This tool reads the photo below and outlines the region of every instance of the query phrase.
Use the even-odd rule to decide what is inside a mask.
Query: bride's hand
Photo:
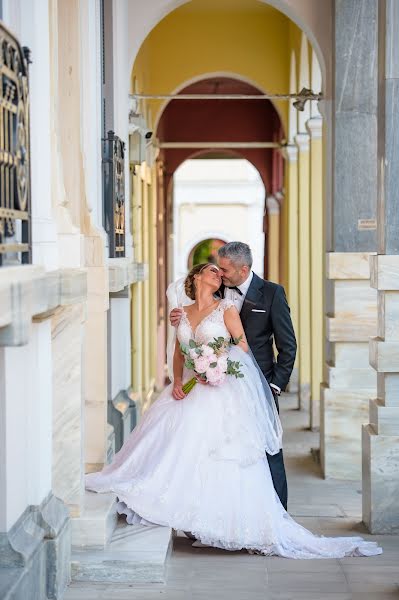
[[[180,380],[175,380],[173,386],[172,395],[175,400],[180,400],[184,399],[186,395],[183,391],[182,386],[182,381]]]
[[[170,322],[173,327],[177,327],[179,324],[182,317],[182,312],[183,312],[181,308],[175,308],[170,312],[169,319],[170,317]]]

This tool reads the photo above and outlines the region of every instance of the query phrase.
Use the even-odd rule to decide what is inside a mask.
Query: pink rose
[[[213,368],[208,368],[206,371],[206,375],[208,383],[211,385],[217,386],[224,382],[226,375],[219,366],[217,366]]]
[[[206,345],[205,344],[202,348],[202,355],[208,357],[214,356],[214,352],[212,348],[210,346]]]
[[[209,360],[207,357],[203,356],[198,356],[198,357],[194,359],[194,363],[195,369],[196,372],[201,374],[206,372],[209,367]]]

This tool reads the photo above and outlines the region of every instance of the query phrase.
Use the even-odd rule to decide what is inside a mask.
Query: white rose
[[[204,345],[202,348],[202,352],[203,356],[211,357],[214,353],[213,349],[209,346],[208,345]]]

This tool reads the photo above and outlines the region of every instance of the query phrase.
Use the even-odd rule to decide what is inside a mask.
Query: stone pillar
[[[310,411],[310,429],[318,429],[320,425],[320,387],[323,380],[323,313],[324,309],[323,302],[323,257],[325,245],[323,221],[324,217],[322,179],[323,175],[322,154],[322,118],[316,116],[308,120],[306,125],[310,136],[310,241],[311,247],[310,258],[311,284],[310,288],[311,304],[311,388]]]
[[[369,253],[332,253],[327,256],[326,275],[333,290],[334,313],[327,315],[325,325],[330,351],[325,367],[324,376],[326,383],[321,389],[320,440],[321,463],[324,476],[345,479],[361,479],[361,427],[367,418],[368,400],[376,390],[376,376],[369,364],[368,355],[368,340],[376,331],[376,293],[370,286]]]
[[[370,400],[370,424],[363,426],[363,519],[372,533],[399,533],[399,315],[399,205],[398,188],[399,154],[397,148],[399,125],[398,95],[399,91],[399,6],[395,0],[379,0],[379,97],[378,166],[378,255],[371,258],[371,284],[378,292],[378,336],[370,340],[370,363],[377,373],[377,397]]]
[[[377,0],[342,0],[335,3],[335,95],[333,177],[333,215],[332,250],[338,252],[375,252],[377,248],[376,228],[372,225],[376,217],[377,177]]]
[[[268,218],[267,223],[267,245],[268,267],[268,279],[276,283],[280,282],[279,264],[280,248],[280,206],[278,200],[273,196],[268,196],[266,202],[267,214]]]
[[[139,413],[142,403],[143,372],[142,365],[143,359],[141,339],[142,315],[142,295],[143,281],[138,281],[132,287],[131,317],[132,337],[132,388],[135,395],[135,400],[139,407]],[[134,249],[134,254],[135,260],[141,263],[143,261],[142,244],[142,230],[143,208],[142,187],[140,173],[140,167],[131,165],[131,185],[133,197],[132,214],[132,218]]]
[[[325,303],[326,307],[326,346],[325,383],[321,395],[321,458],[325,476],[353,479],[360,478],[361,468],[361,426],[367,414],[367,398],[375,394],[376,385],[375,376],[369,366],[367,354],[368,339],[376,330],[377,297],[375,291],[370,288],[369,255],[377,251],[376,218],[377,194],[377,0],[341,0],[334,3],[335,30],[334,37],[332,138],[333,146],[331,159],[332,203],[326,203],[326,229],[327,251]]]
[[[310,310],[310,199],[309,176],[309,135],[305,133],[298,133],[295,139],[298,150],[298,194],[299,258],[298,264],[299,268],[299,329],[298,344],[300,353],[299,374],[299,403],[301,408],[308,408],[310,399],[311,365],[311,333]]]
[[[299,258],[298,254],[299,242],[298,236],[299,232],[298,219],[298,149],[296,145],[290,144],[285,147],[283,151],[283,155],[285,159],[285,189],[286,187],[285,201],[288,206],[288,219],[287,238],[286,242],[288,246],[288,277],[287,296],[291,312],[291,316],[297,339],[299,340],[300,333],[299,324]],[[298,380],[298,372],[300,361],[300,348],[298,348],[296,359],[293,372],[289,386],[289,391],[298,391],[295,384]]]
[[[151,390],[150,363],[151,360],[150,351],[150,291],[149,280],[147,279],[143,282],[142,293],[143,319],[141,327],[142,333],[142,342],[141,351],[143,354],[143,384],[144,406],[145,408],[150,401]],[[151,193],[151,178],[150,170],[144,162],[141,169],[142,173],[143,201],[142,205],[143,207],[142,211],[143,217],[142,225],[143,229],[142,241],[143,247],[143,262],[148,264],[149,260],[149,205]]]

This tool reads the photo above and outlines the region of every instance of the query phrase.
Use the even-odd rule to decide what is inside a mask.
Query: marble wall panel
[[[376,433],[384,435],[396,436],[399,430],[399,412],[397,407],[393,406],[386,407],[381,400],[375,399],[370,401],[369,407],[370,411],[369,421],[373,426]]]
[[[382,341],[378,338],[372,338],[370,341],[370,363],[375,370],[386,373],[394,373],[399,371],[399,341],[386,342]]]
[[[330,388],[335,389],[341,389],[370,390],[372,394],[377,385],[377,373],[371,367],[365,368],[354,368],[334,367],[327,365],[325,374],[326,380]]]
[[[362,369],[369,368],[369,348],[367,343],[360,342],[358,343],[338,342],[334,344],[334,364],[336,367],[355,368]]]
[[[399,373],[377,373],[377,398],[385,398],[385,406],[399,406]]]
[[[355,280],[370,279],[370,253],[368,252],[359,253],[353,252],[347,253],[335,252],[326,254],[326,274],[329,279],[338,280]]]
[[[335,281],[334,286],[335,307],[334,316],[340,315],[349,317],[358,315],[367,316],[370,312],[376,316],[377,296],[377,292],[370,287],[370,281]]]
[[[399,184],[399,142],[398,138],[399,126],[399,113],[398,109],[399,99],[399,79],[388,79],[385,85],[385,150],[386,154],[385,161],[385,174],[384,215],[383,223],[384,227],[384,247],[380,250],[386,254],[395,255],[399,255],[399,215],[397,195]]]
[[[106,432],[107,416],[107,314],[100,306],[100,310],[95,312],[92,310],[86,323],[85,372],[85,464],[94,464],[102,466],[106,460],[107,452]]]
[[[335,31],[336,71],[335,76],[336,110],[340,112],[357,111],[363,113],[376,113],[377,107],[377,17],[378,0],[335,0]]]
[[[399,55],[397,51],[397,30],[394,25],[399,22],[399,3],[395,0],[386,0],[386,21],[394,26],[385,28],[385,76],[389,79],[399,79]]]
[[[393,436],[377,435],[371,425],[363,426],[362,439],[363,450],[362,471],[363,492],[362,496],[363,508],[363,519],[372,533],[399,533],[399,504],[398,500],[399,494],[399,479],[397,475],[399,471],[399,436]]]
[[[397,256],[380,255],[374,256],[373,254],[370,258],[371,282],[371,286],[379,290],[399,290],[399,261]]]
[[[384,319],[379,319],[383,324],[383,336],[385,341],[394,340],[399,340],[399,294],[395,291],[390,292],[386,291],[384,292],[379,292],[379,304],[383,305],[383,314],[381,315]]]
[[[52,488],[55,495],[63,500],[69,507],[72,513],[79,512],[81,501],[83,480],[82,475],[82,443],[83,439],[82,426],[83,419],[82,376],[82,326],[84,311],[84,306],[79,304],[57,310],[51,319],[52,329],[53,394],[53,451]]]
[[[358,230],[358,219],[376,219],[377,175],[377,119],[375,114],[361,114],[343,113],[336,114],[335,125],[335,132],[336,140],[334,161],[335,165],[334,200],[334,234],[333,243],[336,250],[341,252],[376,251],[377,247],[377,229]]]
[[[376,318],[370,315],[367,319],[360,315],[355,317],[345,318],[340,317],[336,318],[326,317],[326,333],[327,339],[331,342],[340,342],[344,341],[351,342],[364,342],[377,333],[377,329]]]

